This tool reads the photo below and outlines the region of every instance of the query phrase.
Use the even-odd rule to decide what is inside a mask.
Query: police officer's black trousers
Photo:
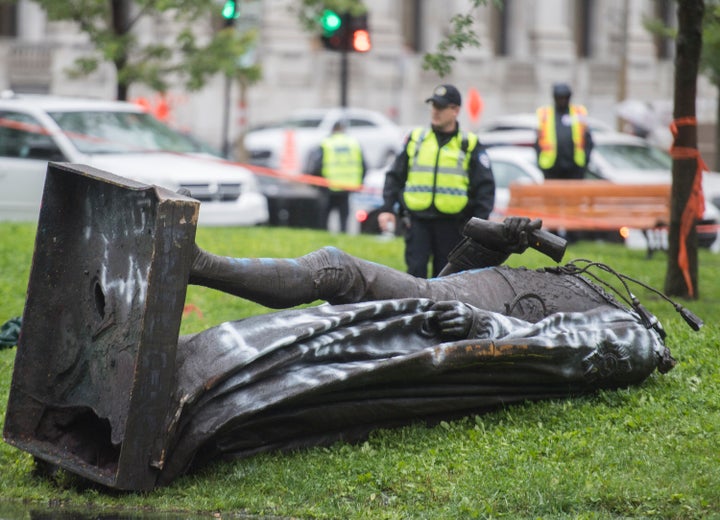
[[[428,274],[427,265],[432,256],[432,277],[437,277],[447,262],[448,255],[451,251],[462,239],[462,229],[465,219],[456,218],[431,218],[427,219],[411,216],[409,229],[405,233],[405,259],[408,273],[416,277],[427,278]]]
[[[339,216],[340,232],[347,232],[347,227],[349,215],[349,192],[341,191],[335,191],[327,190],[324,195],[322,213],[323,223],[329,230],[329,217],[332,210],[336,208],[338,210]]]

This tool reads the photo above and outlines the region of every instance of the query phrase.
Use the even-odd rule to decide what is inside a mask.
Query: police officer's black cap
[[[448,84],[444,84],[436,87],[433,91],[433,95],[426,100],[426,102],[431,102],[440,106],[445,107],[451,105],[461,106],[461,94],[455,86]]]
[[[553,97],[570,97],[572,92],[570,86],[566,83],[555,83],[553,86]]]

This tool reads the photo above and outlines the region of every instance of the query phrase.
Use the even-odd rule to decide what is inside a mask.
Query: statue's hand
[[[503,222],[503,234],[507,245],[505,249],[507,253],[522,253],[529,247],[529,238],[533,231],[540,229],[542,225],[542,220],[536,219],[532,221],[526,217],[507,217]]]
[[[442,334],[463,338],[467,338],[470,332],[473,322],[474,315],[472,309],[466,305],[458,301],[442,301],[434,304],[430,309],[438,313],[436,317],[438,326]]]

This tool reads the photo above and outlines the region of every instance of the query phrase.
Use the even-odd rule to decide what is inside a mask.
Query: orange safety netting
[[[673,144],[670,151],[672,158],[681,160],[690,159],[696,159],[697,165],[692,190],[681,215],[678,257],[678,265],[681,270],[685,280],[689,295],[694,298],[694,290],[689,270],[689,264],[686,241],[695,221],[702,218],[705,210],[705,204],[702,187],[702,176],[704,171],[709,171],[697,148],[685,147],[679,147]],[[697,121],[695,117],[684,117],[676,119],[671,123],[670,128],[674,138],[677,138],[678,126],[697,126]]]

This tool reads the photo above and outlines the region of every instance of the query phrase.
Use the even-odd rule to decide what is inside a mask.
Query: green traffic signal
[[[331,10],[325,10],[322,14],[320,20],[320,24],[323,30],[326,35],[330,35],[339,30],[342,24],[342,18],[335,12]]]
[[[233,20],[239,16],[237,4],[237,0],[226,0],[223,6],[222,13],[223,18],[227,20]]]

